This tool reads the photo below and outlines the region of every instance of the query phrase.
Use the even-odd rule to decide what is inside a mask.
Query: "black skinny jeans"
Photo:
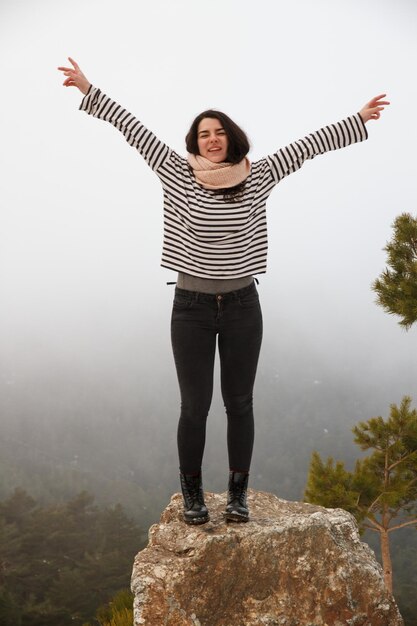
[[[253,390],[262,338],[262,316],[257,289],[254,283],[237,291],[217,295],[205,294],[176,288],[171,323],[171,339],[181,395],[181,412],[178,428],[178,445],[180,469],[185,474],[197,474],[201,468],[205,442],[206,422],[212,398],[214,365],[217,334],[221,369],[221,390],[228,420],[227,433],[229,468],[234,471],[249,472],[254,439]]]

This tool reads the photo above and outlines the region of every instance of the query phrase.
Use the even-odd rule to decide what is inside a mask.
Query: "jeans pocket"
[[[183,310],[191,308],[193,301],[190,297],[176,294],[174,297],[173,306],[173,308],[179,310]]]
[[[239,297],[239,305],[243,308],[251,308],[259,306],[259,296],[257,292],[255,291],[256,292],[251,292],[242,296]]]

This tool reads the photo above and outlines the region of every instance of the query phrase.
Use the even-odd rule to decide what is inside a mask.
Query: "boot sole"
[[[223,515],[226,521],[243,522],[245,522],[244,523],[249,521],[249,516],[244,516],[237,513],[232,513],[224,512]]]
[[[184,518],[183,518],[185,523],[189,525],[200,525],[208,522],[209,520],[210,522],[210,517],[208,516],[206,517],[192,520]]]

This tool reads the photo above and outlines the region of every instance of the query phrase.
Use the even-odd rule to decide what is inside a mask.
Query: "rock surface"
[[[162,514],[160,522],[149,529],[149,545],[136,556],[132,578],[132,590],[134,594],[135,626],[403,626],[403,622],[392,596],[385,590],[381,568],[369,547],[360,541],[355,519],[342,509],[326,509],[318,506],[282,500],[269,493],[249,490],[248,497],[251,519],[247,524],[226,523],[222,516],[227,494],[206,493],[205,498],[211,517],[211,522],[197,527],[187,526],[182,520],[182,496],[176,493]]]

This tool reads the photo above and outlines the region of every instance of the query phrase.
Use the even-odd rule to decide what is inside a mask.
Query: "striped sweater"
[[[122,132],[127,142],[138,150],[161,181],[164,194],[164,239],[161,265],[166,268],[203,278],[220,279],[232,279],[265,272],[267,264],[267,238],[266,201],[275,185],[288,175],[300,168],[307,159],[367,139],[367,131],[359,113],[355,114],[337,123],[324,127],[262,159],[252,163],[250,174],[246,180],[243,194],[238,201],[228,201],[211,190],[204,189],[197,183],[186,159],[164,144],[138,120],[97,88],[91,85],[79,108],[93,116],[109,122]]]

